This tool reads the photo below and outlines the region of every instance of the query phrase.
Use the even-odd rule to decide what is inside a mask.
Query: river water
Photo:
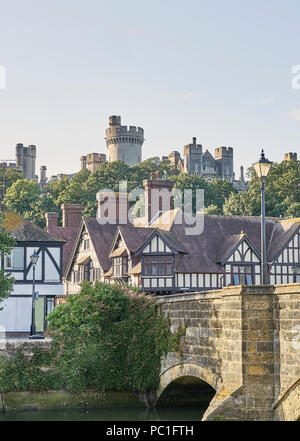
[[[156,409],[126,408],[108,408],[100,409],[78,410],[73,410],[69,409],[65,410],[27,411],[17,412],[10,412],[0,416],[0,421],[201,421],[206,408],[192,407],[164,407]]]

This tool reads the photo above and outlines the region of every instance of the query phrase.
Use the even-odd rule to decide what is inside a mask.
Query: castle
[[[192,143],[184,146],[184,157],[183,159],[178,151],[173,151],[166,157],[161,158],[164,159],[168,159],[173,167],[180,173],[181,172],[187,173],[193,175],[195,174],[201,176],[205,179],[210,180],[216,178],[221,178],[233,183],[235,187],[239,191],[243,191],[247,189],[247,184],[244,178],[244,171],[242,166],[239,180],[235,180],[235,176],[233,162],[233,147],[216,147],[214,156],[207,150],[203,153],[203,148],[201,144],[197,144],[197,140],[194,136]]]
[[[233,184],[236,189],[241,192],[248,189],[248,185],[244,177],[244,168],[240,167],[240,176],[238,180],[235,179],[233,160],[233,148],[224,146],[216,148],[213,156],[208,150],[204,151],[202,145],[197,143],[196,137],[194,137],[191,144],[184,145],[183,158],[177,149],[173,151],[167,156],[163,156],[161,160],[169,160],[174,169],[173,173],[187,173],[191,175],[197,175],[209,180],[216,178],[225,179]],[[96,171],[100,165],[106,162],[111,162],[119,160],[131,167],[136,165],[142,162],[142,148],[144,141],[144,131],[141,127],[121,125],[121,116],[113,115],[109,117],[109,126],[106,130],[106,143],[108,154],[100,153],[90,153],[80,158],[81,162],[81,169],[87,169],[92,172]],[[0,163],[0,168],[14,168],[21,171],[25,179],[39,181],[41,186],[45,186],[48,181],[46,174],[46,166],[40,166],[40,179],[36,174],[36,145],[30,145],[27,147],[20,143],[16,145],[15,160],[6,160]],[[60,180],[64,178],[71,178],[75,175],[62,173],[50,178],[50,180]],[[291,152],[284,155],[284,161],[297,160],[297,154]]]
[[[208,150],[204,151],[202,145],[197,143],[197,139],[194,137],[191,144],[185,145],[183,159],[177,150],[173,151],[167,156],[163,156],[161,160],[169,160],[174,169],[174,173],[185,173],[201,176],[205,179],[210,180],[216,178],[225,179],[233,184],[237,191],[241,192],[247,190],[248,186],[244,176],[244,168],[240,166],[240,175],[239,179],[235,179],[233,159],[233,148],[224,146],[216,148],[213,156]],[[130,166],[136,165],[142,161],[142,148],[144,141],[144,131],[141,127],[121,125],[121,117],[113,115],[109,117],[109,126],[106,131],[106,144],[108,152],[108,162],[119,160]],[[107,161],[106,155],[102,153],[92,153],[81,157],[81,169],[87,169],[92,172],[98,169],[101,164]],[[297,160],[297,153],[286,153],[284,157],[285,161]]]

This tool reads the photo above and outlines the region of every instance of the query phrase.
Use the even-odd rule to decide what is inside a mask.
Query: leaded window
[[[232,284],[235,285],[252,285],[253,283],[253,275],[252,266],[250,265],[233,265],[232,268],[233,273],[232,274]]]
[[[172,276],[173,274],[173,256],[148,256],[144,258],[144,275],[147,276]]]

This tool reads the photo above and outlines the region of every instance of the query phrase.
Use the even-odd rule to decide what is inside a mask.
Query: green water
[[[192,407],[166,407],[158,409],[124,408],[90,409],[91,410],[55,410],[33,411],[9,412],[5,415],[0,415],[0,421],[201,421],[201,420],[206,408]]]

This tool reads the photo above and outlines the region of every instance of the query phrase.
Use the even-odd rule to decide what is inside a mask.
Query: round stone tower
[[[142,161],[142,147],[144,140],[144,131],[141,127],[129,126],[129,127],[121,125],[121,117],[114,115],[109,117],[109,127],[106,131],[106,142],[108,150],[108,161],[111,162],[118,160],[122,161],[129,166],[134,166]]]

